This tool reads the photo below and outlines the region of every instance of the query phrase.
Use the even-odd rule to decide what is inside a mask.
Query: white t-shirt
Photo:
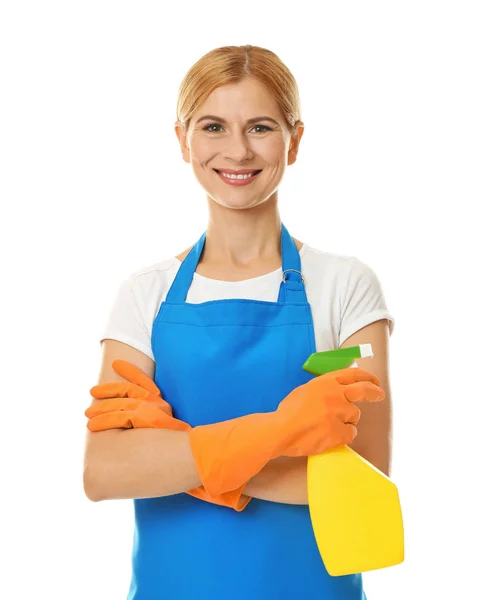
[[[334,254],[318,250],[305,243],[300,249],[301,265],[307,298],[312,310],[317,352],[339,348],[346,339],[361,328],[380,319],[388,319],[390,336],[394,328],[394,319],[388,311],[380,281],[374,271],[366,264],[355,257]],[[135,348],[154,360],[151,345],[152,326],[161,304],[165,299],[181,263],[177,258],[172,257],[133,273],[121,283],[100,341],[107,339],[118,340]],[[282,266],[275,271],[258,277],[236,282],[228,282],[207,278],[195,272],[186,300],[190,303],[199,303],[211,300],[237,298],[276,302],[282,277]]]

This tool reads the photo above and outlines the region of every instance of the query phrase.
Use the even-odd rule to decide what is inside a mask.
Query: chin
[[[210,195],[210,199],[217,204],[222,207],[234,210],[240,210],[253,208],[263,203],[263,200],[256,200],[251,202],[246,200],[241,199],[238,201],[232,201],[220,198],[214,198]]]
[[[276,202],[276,197],[277,187],[267,193],[267,189],[257,191],[253,190],[249,194],[241,188],[230,193],[229,189],[222,193],[218,189],[210,191],[207,186],[202,186],[206,193],[208,200],[220,206],[228,209],[237,210],[251,209],[273,200]]]

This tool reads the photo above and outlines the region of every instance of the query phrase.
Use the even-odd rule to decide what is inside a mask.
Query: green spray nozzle
[[[314,375],[322,375],[329,372],[345,368],[352,364],[358,358],[373,356],[372,348],[371,344],[360,344],[360,345],[321,352],[312,353],[301,368]]]

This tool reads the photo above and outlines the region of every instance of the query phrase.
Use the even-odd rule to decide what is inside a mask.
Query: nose
[[[253,156],[253,151],[250,144],[250,141],[243,132],[233,132],[233,133],[225,137],[226,143],[222,153],[225,160],[230,161],[236,164],[240,164],[252,158]]]

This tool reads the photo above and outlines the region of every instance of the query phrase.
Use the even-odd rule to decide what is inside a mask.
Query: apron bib
[[[194,304],[185,301],[205,243],[205,232],[183,261],[153,324],[152,347],[155,360],[155,383],[173,410],[173,416],[194,426],[214,423],[254,413],[275,411],[282,399],[296,387],[314,378],[301,368],[310,354],[316,351],[312,315],[301,274],[300,255],[292,238],[282,223],[281,246],[283,276],[277,302],[242,299],[217,300]],[[275,600],[365,600],[361,574],[331,578],[324,567],[312,529],[308,506],[277,503],[253,498],[242,512],[203,501],[184,493],[164,497],[134,500],[135,526],[132,556],[132,576],[128,600]]]

